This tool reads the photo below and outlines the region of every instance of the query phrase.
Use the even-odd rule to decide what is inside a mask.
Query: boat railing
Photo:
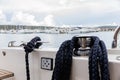
[[[22,41],[19,43],[16,42],[18,41],[11,41],[8,43],[8,47],[22,47],[26,45],[27,43],[28,42]],[[50,42],[44,41],[37,41],[37,43],[48,43]]]
[[[17,41],[11,41],[8,43],[8,47],[24,47],[22,46],[26,45],[26,43],[22,41],[21,40],[21,44],[17,45],[14,43]]]
[[[118,36],[120,32],[120,26],[118,26],[115,30],[115,32],[113,37],[112,48],[117,48],[118,44]]]

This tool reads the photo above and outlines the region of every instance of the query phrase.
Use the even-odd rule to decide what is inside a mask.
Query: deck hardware
[[[88,56],[88,54],[89,54],[92,41],[91,36],[81,36],[79,37],[78,35],[77,40],[78,38],[77,43],[77,45],[80,47],[76,49],[74,49],[74,55],[77,56]]]
[[[27,45],[28,42],[21,41],[20,44],[16,44],[18,45],[14,44],[18,42],[14,41],[11,41],[8,43],[8,47],[25,47],[23,46]],[[50,43],[48,42],[42,41],[38,41],[34,44],[41,43]]]
[[[116,60],[119,60],[120,62],[120,56],[118,56],[117,55]]]
[[[115,30],[114,36],[113,37],[112,48],[116,48],[118,46],[118,42],[117,38],[118,40],[118,36],[120,33],[120,26],[118,26]]]
[[[4,51],[2,51],[3,56],[6,56],[6,52]]]
[[[53,70],[53,59],[52,58],[42,57],[41,58],[41,69],[49,70]]]
[[[73,53],[77,54],[77,56],[88,56],[90,51],[90,49],[82,49],[84,50],[80,49],[77,51]]]
[[[17,41],[11,41],[8,43],[8,47],[13,47],[15,42]]]

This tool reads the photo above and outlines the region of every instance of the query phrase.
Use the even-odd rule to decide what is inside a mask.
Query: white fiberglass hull
[[[26,80],[25,58],[25,54],[23,49],[21,48],[5,48],[0,50],[0,69],[4,69],[7,70],[14,72],[14,77],[6,79],[4,80]],[[54,70],[50,70],[42,69],[41,66],[41,58],[48,58],[53,59],[53,67],[54,65],[55,60],[55,55],[57,51],[57,49],[38,49],[40,50],[35,50],[35,51],[29,54],[29,58],[30,70],[31,80],[51,80],[52,72]],[[88,57],[73,57],[72,72],[71,76],[71,80],[89,80],[88,67]],[[111,80],[120,80],[120,60],[118,60],[118,59],[120,55],[120,49],[112,49],[114,50],[110,49],[112,50],[108,50],[109,64]],[[3,53],[6,53],[6,55],[3,55]]]

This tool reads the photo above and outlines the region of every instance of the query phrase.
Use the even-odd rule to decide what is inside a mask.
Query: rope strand
[[[30,80],[30,74],[29,65],[29,61],[28,57],[29,53],[26,53],[25,56],[26,68],[26,72],[27,80]]]

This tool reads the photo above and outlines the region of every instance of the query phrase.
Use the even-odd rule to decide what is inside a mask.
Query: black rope
[[[40,48],[38,47],[42,45],[42,43],[41,42],[37,43],[37,41],[41,41],[42,40],[38,37],[33,38],[29,43],[28,41],[27,45],[24,46],[25,52],[26,54],[25,55],[26,69],[26,74],[27,80],[30,80],[30,76],[29,63],[29,53],[33,51],[35,48]]]
[[[25,56],[26,68],[26,72],[27,80],[30,80],[30,74],[29,65],[28,54],[30,53],[26,53]]]
[[[55,63],[55,67],[53,73],[52,80],[69,80],[70,70],[71,70],[72,58],[72,51],[70,51],[71,49],[70,50],[70,45],[71,41],[69,40],[64,42],[63,42],[60,48],[59,49],[59,50],[56,55]],[[66,53],[69,52],[69,54]],[[65,64],[67,65],[64,65]]]
[[[77,39],[75,36],[72,40],[68,40],[64,42],[63,42],[58,51],[56,55],[55,62],[55,66],[52,77],[52,80],[70,80],[70,76],[69,78],[70,75],[72,62],[73,49],[75,47],[76,49],[78,45],[74,43],[78,40]]]
[[[89,80],[110,80],[108,65],[107,51],[105,45],[103,41],[99,40],[99,38],[97,37],[92,37],[92,42],[91,49],[89,55]],[[78,48],[80,47],[77,42],[78,39],[75,37],[73,37],[72,40],[68,40],[62,43],[56,55],[55,61],[55,65],[52,77],[52,80],[70,80],[70,74],[71,70],[72,60],[73,51]]]
[[[110,80],[109,70],[108,67],[109,69],[108,64],[108,60],[106,47],[103,41],[99,40],[99,38],[97,37],[92,37],[93,41],[94,42],[92,48],[91,46],[91,50],[89,54],[89,76],[90,80]]]

